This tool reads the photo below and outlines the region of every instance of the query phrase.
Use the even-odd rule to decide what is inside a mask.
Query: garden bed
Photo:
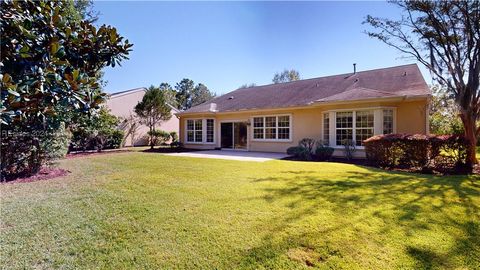
[[[19,177],[12,179],[10,179],[4,182],[0,182],[0,183],[5,184],[26,183],[38,181],[45,180],[53,179],[59,177],[66,176],[70,171],[64,169],[52,167],[44,167],[37,173],[33,175],[24,177]]]

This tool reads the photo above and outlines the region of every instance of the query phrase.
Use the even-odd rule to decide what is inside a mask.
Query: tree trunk
[[[474,164],[478,163],[476,156],[476,151],[477,137],[476,130],[477,132],[476,122],[476,118],[473,112],[468,111],[460,113],[460,116],[462,120],[464,128],[464,134],[469,144],[467,150],[467,167],[472,168]]]
[[[153,151],[154,147],[153,136],[152,130],[153,132],[152,125],[150,125],[150,149],[152,149]]]

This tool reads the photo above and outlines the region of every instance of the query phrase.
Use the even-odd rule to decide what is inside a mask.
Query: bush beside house
[[[450,135],[430,136],[419,134],[389,134],[385,135],[376,135],[364,141],[367,160],[372,165],[384,168],[399,168],[427,172],[436,171],[444,173],[461,173],[468,172],[467,163],[467,152],[468,142],[463,136],[457,135]]]
[[[287,149],[287,154],[293,157],[294,159],[304,161],[310,161],[314,160],[321,161],[326,161],[330,159],[333,155],[334,149],[325,144],[321,141],[316,141],[310,138],[304,138],[299,142],[298,146],[291,147]]]

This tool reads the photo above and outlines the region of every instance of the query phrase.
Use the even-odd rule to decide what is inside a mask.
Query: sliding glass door
[[[242,122],[226,122],[221,124],[221,148],[234,149],[239,149],[247,150],[247,127],[246,123]]]

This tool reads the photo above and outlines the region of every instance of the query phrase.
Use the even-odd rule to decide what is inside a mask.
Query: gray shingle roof
[[[307,106],[315,103],[359,100],[375,98],[386,98],[408,96],[422,96],[429,95],[430,91],[417,65],[406,65],[347,74],[338,75],[308,79],[291,82],[238,89],[186,110],[182,113],[195,113],[210,112],[210,103],[215,103],[217,112],[225,112],[261,109]]]

